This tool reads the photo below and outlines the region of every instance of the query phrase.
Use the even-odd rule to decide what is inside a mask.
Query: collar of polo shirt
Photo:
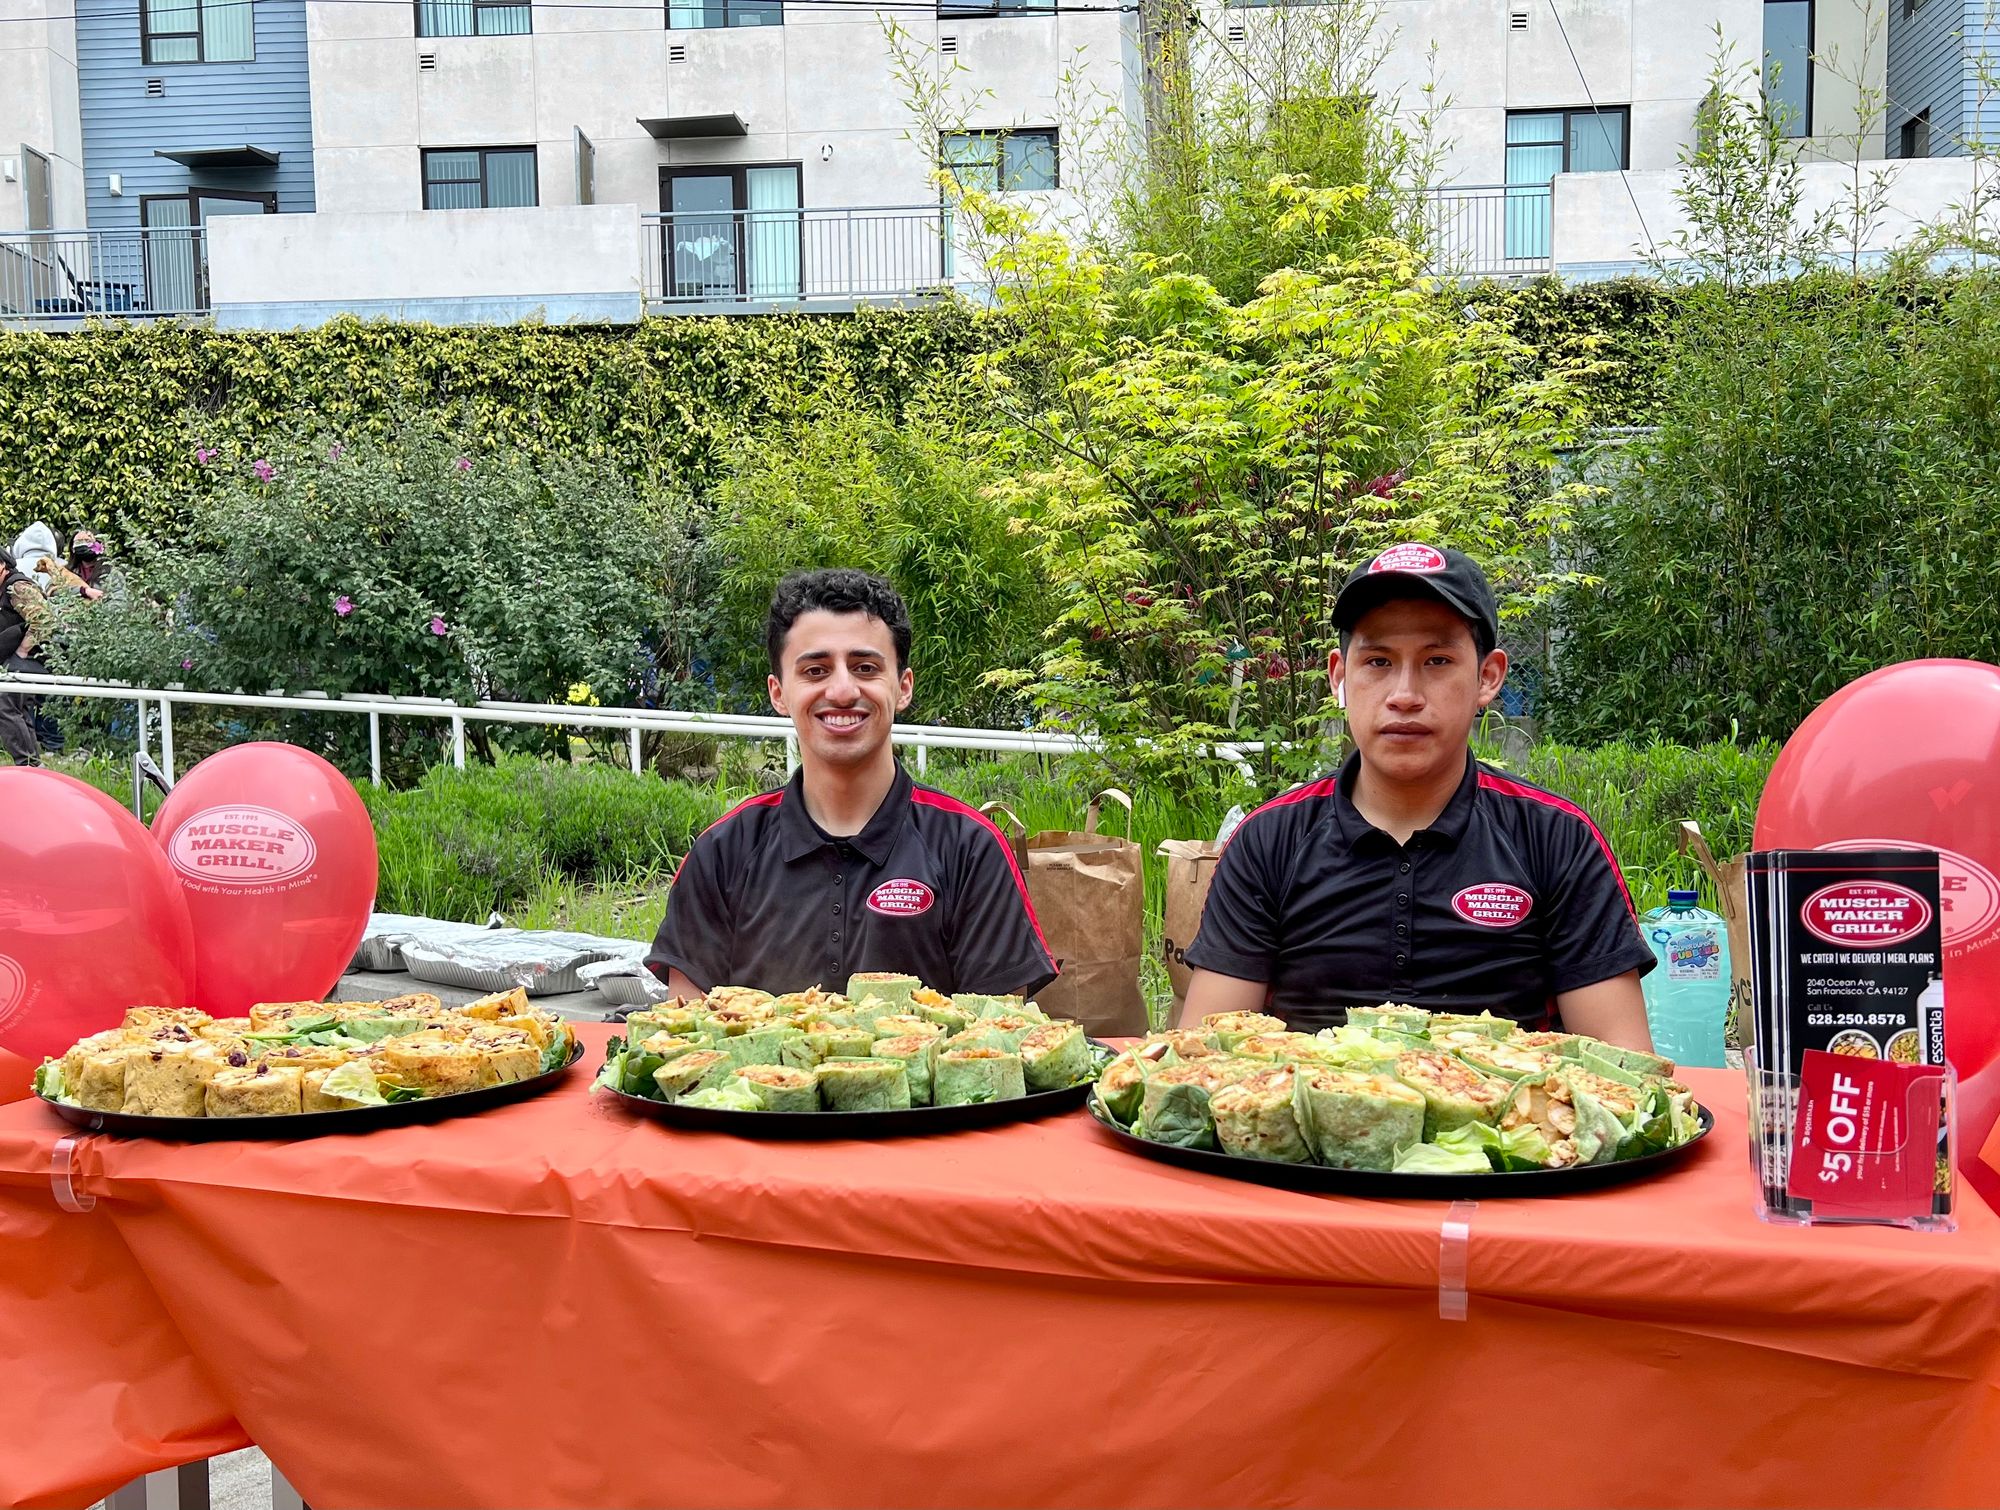
[[[909,814],[913,781],[898,761],[896,779],[868,824],[857,834],[832,841],[849,845],[874,865],[884,865],[892,853],[898,831]],[[830,840],[814,823],[805,805],[803,768],[793,776],[778,807],[778,820],[783,837],[783,854],[787,863],[803,859],[824,849]]]
[[[1469,748],[1461,782],[1446,807],[1429,826],[1412,835],[1412,843],[1423,834],[1456,845],[1464,837],[1478,793],[1478,767]],[[1361,766],[1361,757],[1358,751],[1350,755],[1338,774],[1335,818],[1343,839],[1351,846],[1373,836],[1394,847],[1396,842],[1387,834],[1373,826],[1354,805],[1352,794]]]

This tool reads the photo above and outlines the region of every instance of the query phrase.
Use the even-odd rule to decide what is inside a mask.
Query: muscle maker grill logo
[[[211,808],[195,814],[175,830],[166,848],[174,869],[191,879],[231,886],[266,885],[294,878],[310,870],[316,858],[316,844],[302,826],[283,814],[267,808],[246,805]]]
[[[867,897],[865,905],[872,911],[880,915],[892,917],[912,917],[920,915],[929,910],[935,901],[935,894],[931,888],[919,881],[907,878],[898,878],[881,882]]]
[[[1825,887],[1810,895],[1800,909],[1800,920],[1807,930],[1822,940],[1849,949],[1879,949],[1903,942],[1919,935],[1931,921],[1932,909],[1927,900],[1900,886],[1882,882],[1846,882]]]

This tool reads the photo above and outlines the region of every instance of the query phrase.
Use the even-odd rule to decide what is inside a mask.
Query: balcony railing
[[[690,211],[642,215],[642,241],[646,297],[649,307],[683,310],[711,306],[756,310],[793,305],[845,306],[859,302],[904,300],[950,288],[956,269],[949,207],[915,206]]]
[[[1552,271],[1552,184],[1452,186],[1428,191],[1425,196],[1432,255],[1431,270],[1440,276],[1465,278],[1532,277]]]
[[[198,227],[148,229],[16,231],[0,232],[0,321],[71,322],[94,317],[133,318],[191,315],[207,312],[209,297],[203,230]]]

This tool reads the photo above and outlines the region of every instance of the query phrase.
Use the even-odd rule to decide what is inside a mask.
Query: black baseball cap
[[[1335,630],[1344,633],[1353,629],[1362,617],[1384,602],[1411,597],[1434,597],[1467,619],[1487,649],[1497,644],[1499,636],[1497,604],[1490,582],[1476,562],[1458,550],[1407,541],[1390,547],[1352,571],[1336,599],[1332,616]]]

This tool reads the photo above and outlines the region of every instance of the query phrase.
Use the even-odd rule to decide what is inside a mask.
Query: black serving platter
[[[676,1127],[776,1140],[817,1140],[919,1136],[1028,1121],[1069,1111],[1083,1104],[1095,1086],[1092,1078],[1071,1086],[1000,1101],[942,1107],[916,1107],[888,1111],[820,1112],[741,1111],[658,1101],[595,1085],[630,1112]]]
[[[284,1140],[367,1132],[382,1128],[433,1123],[532,1097],[553,1087],[571,1071],[583,1056],[583,1043],[578,1040],[566,1064],[522,1080],[466,1092],[332,1112],[248,1117],[175,1117],[95,1111],[40,1097],[44,1105],[64,1120],[86,1131],[170,1141]]]
[[[1100,1127],[1129,1152],[1212,1175],[1301,1190],[1382,1198],[1446,1199],[1553,1196],[1604,1188],[1658,1173],[1687,1157],[1713,1129],[1714,1119],[1707,1106],[1698,1107],[1701,1129],[1687,1144],[1616,1163],[1488,1174],[1432,1174],[1342,1170],[1316,1165],[1299,1165],[1151,1142],[1120,1127],[1096,1098],[1093,1085],[1087,1108]]]

